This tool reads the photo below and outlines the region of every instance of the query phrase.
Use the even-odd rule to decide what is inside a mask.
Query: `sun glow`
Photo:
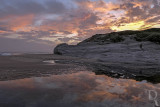
[[[120,24],[120,26],[112,26],[111,29],[117,31],[130,30],[140,30],[142,26],[146,25],[145,24],[144,21],[137,21],[139,22],[129,23]]]

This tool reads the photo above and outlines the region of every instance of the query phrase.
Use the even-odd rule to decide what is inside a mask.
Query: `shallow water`
[[[151,107],[155,105],[155,102],[160,103],[159,97],[160,88],[160,84],[152,84],[145,81],[139,82],[134,80],[128,79],[117,79],[113,78],[103,75],[95,75],[95,73],[88,71],[81,71],[76,73],[56,75],[52,75],[48,77],[36,77],[16,80],[6,81],[0,81],[0,107],[6,106],[9,107]],[[157,97],[154,95],[157,94]]]
[[[47,60],[42,62],[45,62],[43,63],[50,64],[55,64],[55,61],[53,60]]]

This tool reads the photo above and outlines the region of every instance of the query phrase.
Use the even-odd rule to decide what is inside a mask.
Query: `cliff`
[[[108,67],[99,67],[93,66],[99,71],[104,71],[110,67],[114,64],[117,68],[118,66],[121,68],[116,70],[122,72],[122,70],[127,69],[128,72],[143,74],[148,75],[155,73],[154,74],[160,73],[160,44],[159,46],[160,40],[160,29],[156,28],[152,28],[154,29],[150,29],[141,31],[129,31],[115,32],[104,34],[97,34],[83,41],[76,45],[72,45],[62,44],[58,45],[54,50],[54,54],[58,54],[61,55],[78,57],[91,59],[95,59],[97,62],[104,63],[102,64]],[[108,70],[111,71],[112,69]]]

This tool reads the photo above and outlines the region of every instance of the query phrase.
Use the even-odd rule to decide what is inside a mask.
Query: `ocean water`
[[[0,56],[11,56],[13,54],[11,53],[0,53]]]
[[[0,56],[9,56],[16,55],[29,54],[51,54],[53,53],[41,52],[0,52]]]
[[[14,53],[6,52],[2,52],[1,51],[0,56],[9,56],[16,55],[20,55],[24,53]]]
[[[78,71],[80,72],[71,73],[56,75],[51,75],[48,77],[37,77],[21,79],[16,80],[4,81],[0,81],[0,107],[154,107],[155,105],[159,105],[160,101],[160,84],[155,84],[149,83],[145,80],[141,81],[138,81],[130,79],[119,79],[113,78],[103,75],[97,75],[90,71]]]

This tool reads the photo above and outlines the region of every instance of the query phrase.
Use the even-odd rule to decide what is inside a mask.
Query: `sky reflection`
[[[22,106],[47,107],[62,107],[60,106],[67,107],[74,106],[78,107],[99,106],[103,107],[110,106],[117,107],[121,106],[126,107],[137,107],[135,106],[142,107],[150,107],[154,105],[154,101],[149,101],[148,97],[149,95],[148,90],[155,90],[158,94],[160,91],[160,87],[159,89],[160,84],[151,84],[144,81],[140,82],[134,81],[136,80],[124,79],[117,79],[108,77],[104,75],[96,75],[92,72],[83,71],[77,73],[57,75],[53,75],[49,77],[38,77],[23,79],[7,81],[1,81],[0,84],[0,106]]]

